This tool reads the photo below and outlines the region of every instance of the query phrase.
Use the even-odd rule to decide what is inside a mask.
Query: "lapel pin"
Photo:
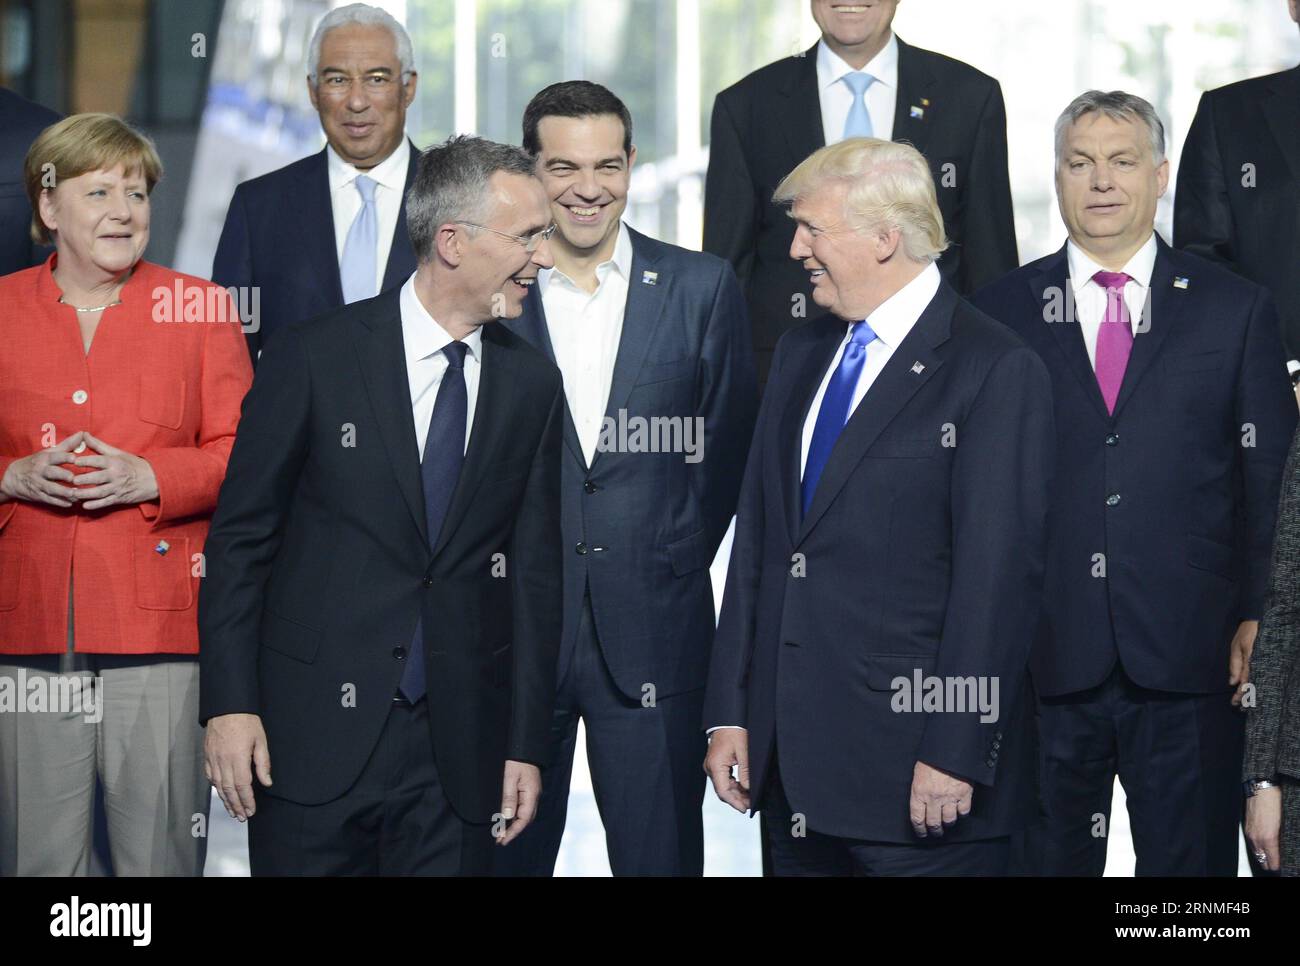
[[[911,372],[918,374],[922,373],[925,367],[920,361],[916,361],[911,368]]]
[[[924,108],[913,104],[910,108],[910,117],[914,119],[923,119],[924,115]]]
[[[927,98],[920,98],[921,106],[926,107],[930,106],[930,100]]]
[[[171,547],[166,540],[160,540],[154,551],[160,555],[165,556]]]
[[[1179,276],[1175,276],[1173,282],[1173,287],[1180,289],[1187,289],[1189,285],[1189,280],[1187,277]]]
[[[657,285],[658,273],[650,271],[643,271],[642,283],[649,285]]]

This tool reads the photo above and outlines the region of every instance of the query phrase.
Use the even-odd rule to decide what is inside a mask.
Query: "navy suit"
[[[32,143],[42,130],[60,120],[60,115],[5,88],[0,88],[0,204],[0,276],[39,264],[48,255],[49,249],[33,244],[30,235],[32,212],[24,186],[24,169],[25,159]]]
[[[544,778],[543,806],[534,826],[499,857],[502,872],[550,874],[562,836],[577,719],[586,719],[588,753],[615,874],[700,874],[702,867],[703,735],[699,711],[715,625],[709,567],[733,513],[757,407],[757,392],[745,305],[732,268],[720,258],[666,244],[629,229],[633,253],[626,305],[606,413],[607,420],[667,417],[702,421],[702,460],[689,463],[681,452],[627,452],[599,449],[588,467],[572,418],[566,406],[561,478],[561,522],[564,552],[564,621],[558,668],[560,691],[554,734],[556,762]],[[520,317],[505,324],[554,358],[541,296],[534,287]]]
[[[964,845],[1006,836],[1029,821],[1035,811],[1033,735],[1026,730],[1024,683],[1030,636],[1037,614],[1052,441],[1050,384],[1040,359],[1009,331],[972,307],[944,282],[844,425],[804,518],[800,512],[800,438],[812,400],[846,330],[844,321],[827,315],[787,333],[779,343],[761,407],[738,507],[735,540],[705,701],[705,726],[740,725],[748,729],[751,801],[756,809],[772,810],[772,834],[789,836],[788,813],[801,813],[809,832],[848,844],[894,844],[891,871],[945,871]],[[974,783],[973,809],[941,841],[918,845],[909,822],[909,794],[917,760]],[[999,682],[999,713],[993,721],[949,706],[946,713],[895,712],[895,679],[922,676],[975,677]],[[777,873],[784,859],[773,841]]]
[[[344,306],[328,177],[326,148],[318,153],[239,185],[232,198],[213,263],[212,280],[225,287],[260,287],[260,314],[258,330],[246,333],[253,364],[269,339],[292,323],[324,314]],[[399,285],[415,271],[416,261],[408,234],[404,203],[400,209],[380,291]],[[415,175],[419,153],[412,143],[405,187],[408,191]]]
[[[1066,249],[1027,265],[978,293],[975,303],[1013,328],[1041,355],[1052,375],[1058,438],[1043,608],[1031,659],[1033,682],[1040,697],[1047,824],[1031,846],[1031,872],[1101,874],[1106,840],[1094,834],[1096,813],[1108,815],[1115,774],[1127,790],[1140,874],[1235,874],[1241,723],[1228,704],[1229,643],[1240,621],[1261,617],[1281,473],[1297,418],[1271,299],[1264,290],[1201,258],[1174,250],[1160,240],[1151,282],[1149,330],[1137,333],[1113,414],[1108,414],[1078,324],[1070,317],[1049,322],[1048,304],[1071,289]]]

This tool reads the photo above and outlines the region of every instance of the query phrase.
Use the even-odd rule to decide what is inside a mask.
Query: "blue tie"
[[[464,375],[464,365],[468,347],[462,342],[454,341],[442,349],[449,364],[440,384],[428,430],[421,467],[422,486],[425,503],[427,531],[431,549],[437,544],[464,459],[467,415],[467,390]],[[426,693],[424,638],[421,617],[417,622],[408,662],[402,674],[399,690],[412,704],[418,702]]]
[[[350,228],[344,246],[341,268],[341,281],[345,304],[376,296],[376,267],[378,240],[377,214],[375,203],[376,182],[365,175],[359,175],[354,182],[362,198],[362,206]]]
[[[818,412],[806,461],[802,485],[802,512],[805,517],[812,503],[817,485],[831,454],[838,437],[849,417],[852,399],[863,367],[867,346],[878,337],[866,322],[853,323],[849,340],[845,347],[839,363],[829,382]]]
[[[845,124],[843,138],[862,137],[872,137],[874,132],[870,116],[865,106],[864,97],[865,92],[876,79],[871,75],[863,72],[852,72],[845,75],[842,79],[852,91],[854,97]]]

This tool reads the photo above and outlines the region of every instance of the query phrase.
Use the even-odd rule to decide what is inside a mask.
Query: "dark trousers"
[[[271,796],[255,781],[256,811],[249,823],[250,864],[252,875],[480,875],[489,873],[494,843],[489,825],[472,825],[461,820],[452,809],[444,793],[435,763],[427,699],[414,706],[395,702],[370,757],[356,782],[341,797],[322,805],[302,805]]]
[[[867,841],[823,834],[796,823],[777,771],[774,768],[764,793],[762,814],[766,819],[766,833],[772,860],[772,874],[776,876],[1003,876],[1008,872],[1009,837],[964,842],[930,838],[907,844]]]
[[[510,845],[497,851],[495,869],[497,875],[552,876],[564,831],[578,722],[584,721],[588,761],[597,805],[604,826],[611,869],[614,875],[702,875],[703,866],[702,806],[706,780],[702,767],[707,745],[701,726],[703,690],[672,695],[647,706],[622,694],[612,679],[597,640],[590,602],[585,599],[574,654],[558,690],[552,735],[554,754],[551,766],[542,772],[543,791],[536,820]]]
[[[1102,876],[1105,864],[1114,781],[1117,775],[1125,792],[1139,876],[1236,876],[1238,865],[1238,827],[1242,810],[1241,771],[1244,732],[1242,715],[1230,705],[1230,689],[1206,696],[1151,691],[1135,684],[1118,664],[1106,681],[1090,690],[1060,697],[1038,699],[1044,821],[1023,834],[1023,872],[1033,875]]]

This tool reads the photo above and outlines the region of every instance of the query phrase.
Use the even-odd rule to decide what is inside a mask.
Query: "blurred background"
[[[167,173],[154,193],[150,260],[207,277],[230,197],[239,182],[320,150],[325,142],[306,90],[306,47],[314,26],[335,0],[0,0],[0,84],[63,113],[105,111],[120,114],[155,138]],[[413,39],[419,83],[407,130],[420,148],[459,132],[519,143],[522,110],[535,91],[558,80],[585,78],[610,86],[631,108],[638,154],[627,218],[634,227],[670,242],[698,249],[711,107],[716,93],[767,62],[808,49],[819,36],[806,0],[370,0],[404,23]],[[904,40],[963,60],[1000,79],[1007,105],[1011,177],[1021,261],[1029,261],[1059,247],[1063,238],[1052,187],[1052,123],[1066,104],[1085,88],[1124,89],[1151,100],[1168,127],[1168,154],[1175,166],[1202,90],[1300,63],[1300,36],[1280,0],[1114,0],[902,0],[893,27]],[[580,745],[559,874],[609,874],[603,838]],[[758,874],[757,825],[722,805],[706,795],[706,873],[714,875]],[[247,874],[244,834],[214,800],[208,875]],[[1134,864],[1118,787],[1107,875],[1132,875]],[[1173,179],[1156,221],[1169,238]],[[720,589],[721,560],[714,565],[715,587]]]

